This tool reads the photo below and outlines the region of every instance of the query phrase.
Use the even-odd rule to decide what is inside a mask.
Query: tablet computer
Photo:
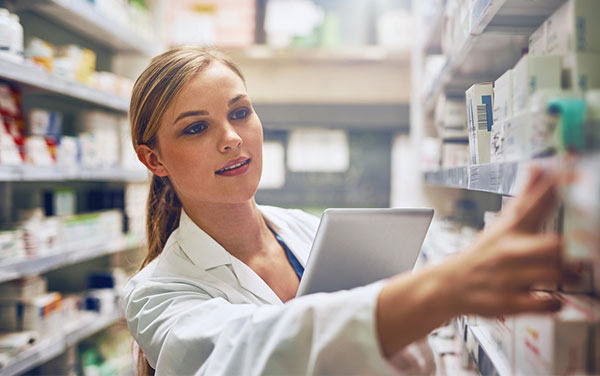
[[[433,215],[433,209],[380,208],[382,209],[327,209],[322,215],[303,276],[300,282],[296,297],[319,292],[330,292],[362,286],[412,269],[418,256]]]

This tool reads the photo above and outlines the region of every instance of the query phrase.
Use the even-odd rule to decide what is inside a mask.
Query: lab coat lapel
[[[240,285],[245,289],[264,301],[273,304],[282,304],[280,299],[266,283],[251,268],[228,252],[212,238],[195,224],[193,222],[184,211],[182,211],[178,233],[178,241],[183,251],[195,265],[210,273],[212,269],[222,265],[231,264],[235,275]]]
[[[242,287],[268,303],[278,305],[283,304],[281,300],[259,275],[253,271],[249,266],[233,256],[231,256],[232,265],[239,282]]]

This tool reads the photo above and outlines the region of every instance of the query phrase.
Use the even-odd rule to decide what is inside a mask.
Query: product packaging
[[[586,312],[575,306],[566,302],[561,310],[557,313],[544,315],[520,315],[515,317],[515,370],[517,375],[562,375],[585,374],[588,367],[588,358],[589,349],[588,345],[590,324]]]
[[[490,162],[493,163],[504,162],[504,153],[505,131],[505,122],[509,122],[511,120],[499,120],[494,122],[490,138]]]
[[[489,163],[490,157],[490,135],[492,130],[493,120],[493,92],[492,83],[476,83],[466,91],[466,103],[469,134],[470,164],[484,164]]]
[[[29,297],[45,294],[47,290],[47,283],[46,279],[36,275],[28,276],[19,279],[3,282],[0,286],[0,301],[12,300],[15,301],[23,300]]]
[[[493,118],[494,124],[502,120],[509,119],[513,114],[512,105],[513,107],[513,73],[511,68],[494,82],[494,101]]]
[[[442,167],[446,168],[453,167],[465,166],[469,164],[469,145],[468,140],[460,140],[446,140],[441,144],[442,152]]]
[[[30,297],[17,301],[0,301],[0,329],[10,331],[33,330],[41,334],[48,334],[60,330],[60,310],[61,294],[56,292],[53,292]]]
[[[547,40],[546,53],[550,55],[564,55],[575,52],[591,52],[600,53],[600,23],[600,3],[596,0],[569,0],[557,10],[545,21],[547,30]]]
[[[582,158],[575,167],[575,181],[568,186],[565,196],[564,223],[565,253],[566,262],[583,265],[583,274],[580,282],[575,285],[566,284],[562,287],[565,291],[588,292],[595,291],[600,293],[600,235],[598,230],[600,226],[600,174],[598,174],[598,167],[600,163],[600,157],[596,156]]]
[[[543,88],[560,89],[561,85],[561,71],[560,58],[557,56],[542,56],[524,55],[515,66],[513,70],[513,103],[512,110],[515,115],[528,110],[531,98],[536,91]]]
[[[563,72],[562,70],[562,87],[566,89],[577,90],[583,92],[587,91],[590,89],[596,89],[600,88],[600,53],[570,53],[562,57]]]
[[[467,138],[468,134],[466,114],[465,101],[456,99],[448,98],[444,95],[440,95],[436,104],[434,116],[434,122],[439,134],[440,138]]]

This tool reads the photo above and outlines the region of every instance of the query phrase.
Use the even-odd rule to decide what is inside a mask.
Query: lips
[[[247,158],[241,157],[239,158],[238,158],[228,162],[225,167],[222,168],[214,172],[217,174],[221,175],[226,174],[228,175],[234,172],[243,168],[249,164],[251,158]]]

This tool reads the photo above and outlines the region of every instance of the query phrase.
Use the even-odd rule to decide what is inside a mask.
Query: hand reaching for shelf
[[[473,314],[490,317],[525,312],[552,312],[560,309],[560,302],[550,294],[532,290],[534,286],[541,284],[556,284],[577,279],[576,274],[565,267],[562,258],[562,239],[557,235],[539,233],[542,223],[557,204],[559,186],[570,177],[568,172],[546,172],[536,168],[532,168],[529,180],[522,192],[514,202],[497,218],[489,229],[480,233],[469,247],[439,264],[427,267],[415,273],[399,275],[390,279],[380,292],[377,309],[377,328],[383,352],[390,357],[405,346],[423,337],[436,327],[461,314]]]

